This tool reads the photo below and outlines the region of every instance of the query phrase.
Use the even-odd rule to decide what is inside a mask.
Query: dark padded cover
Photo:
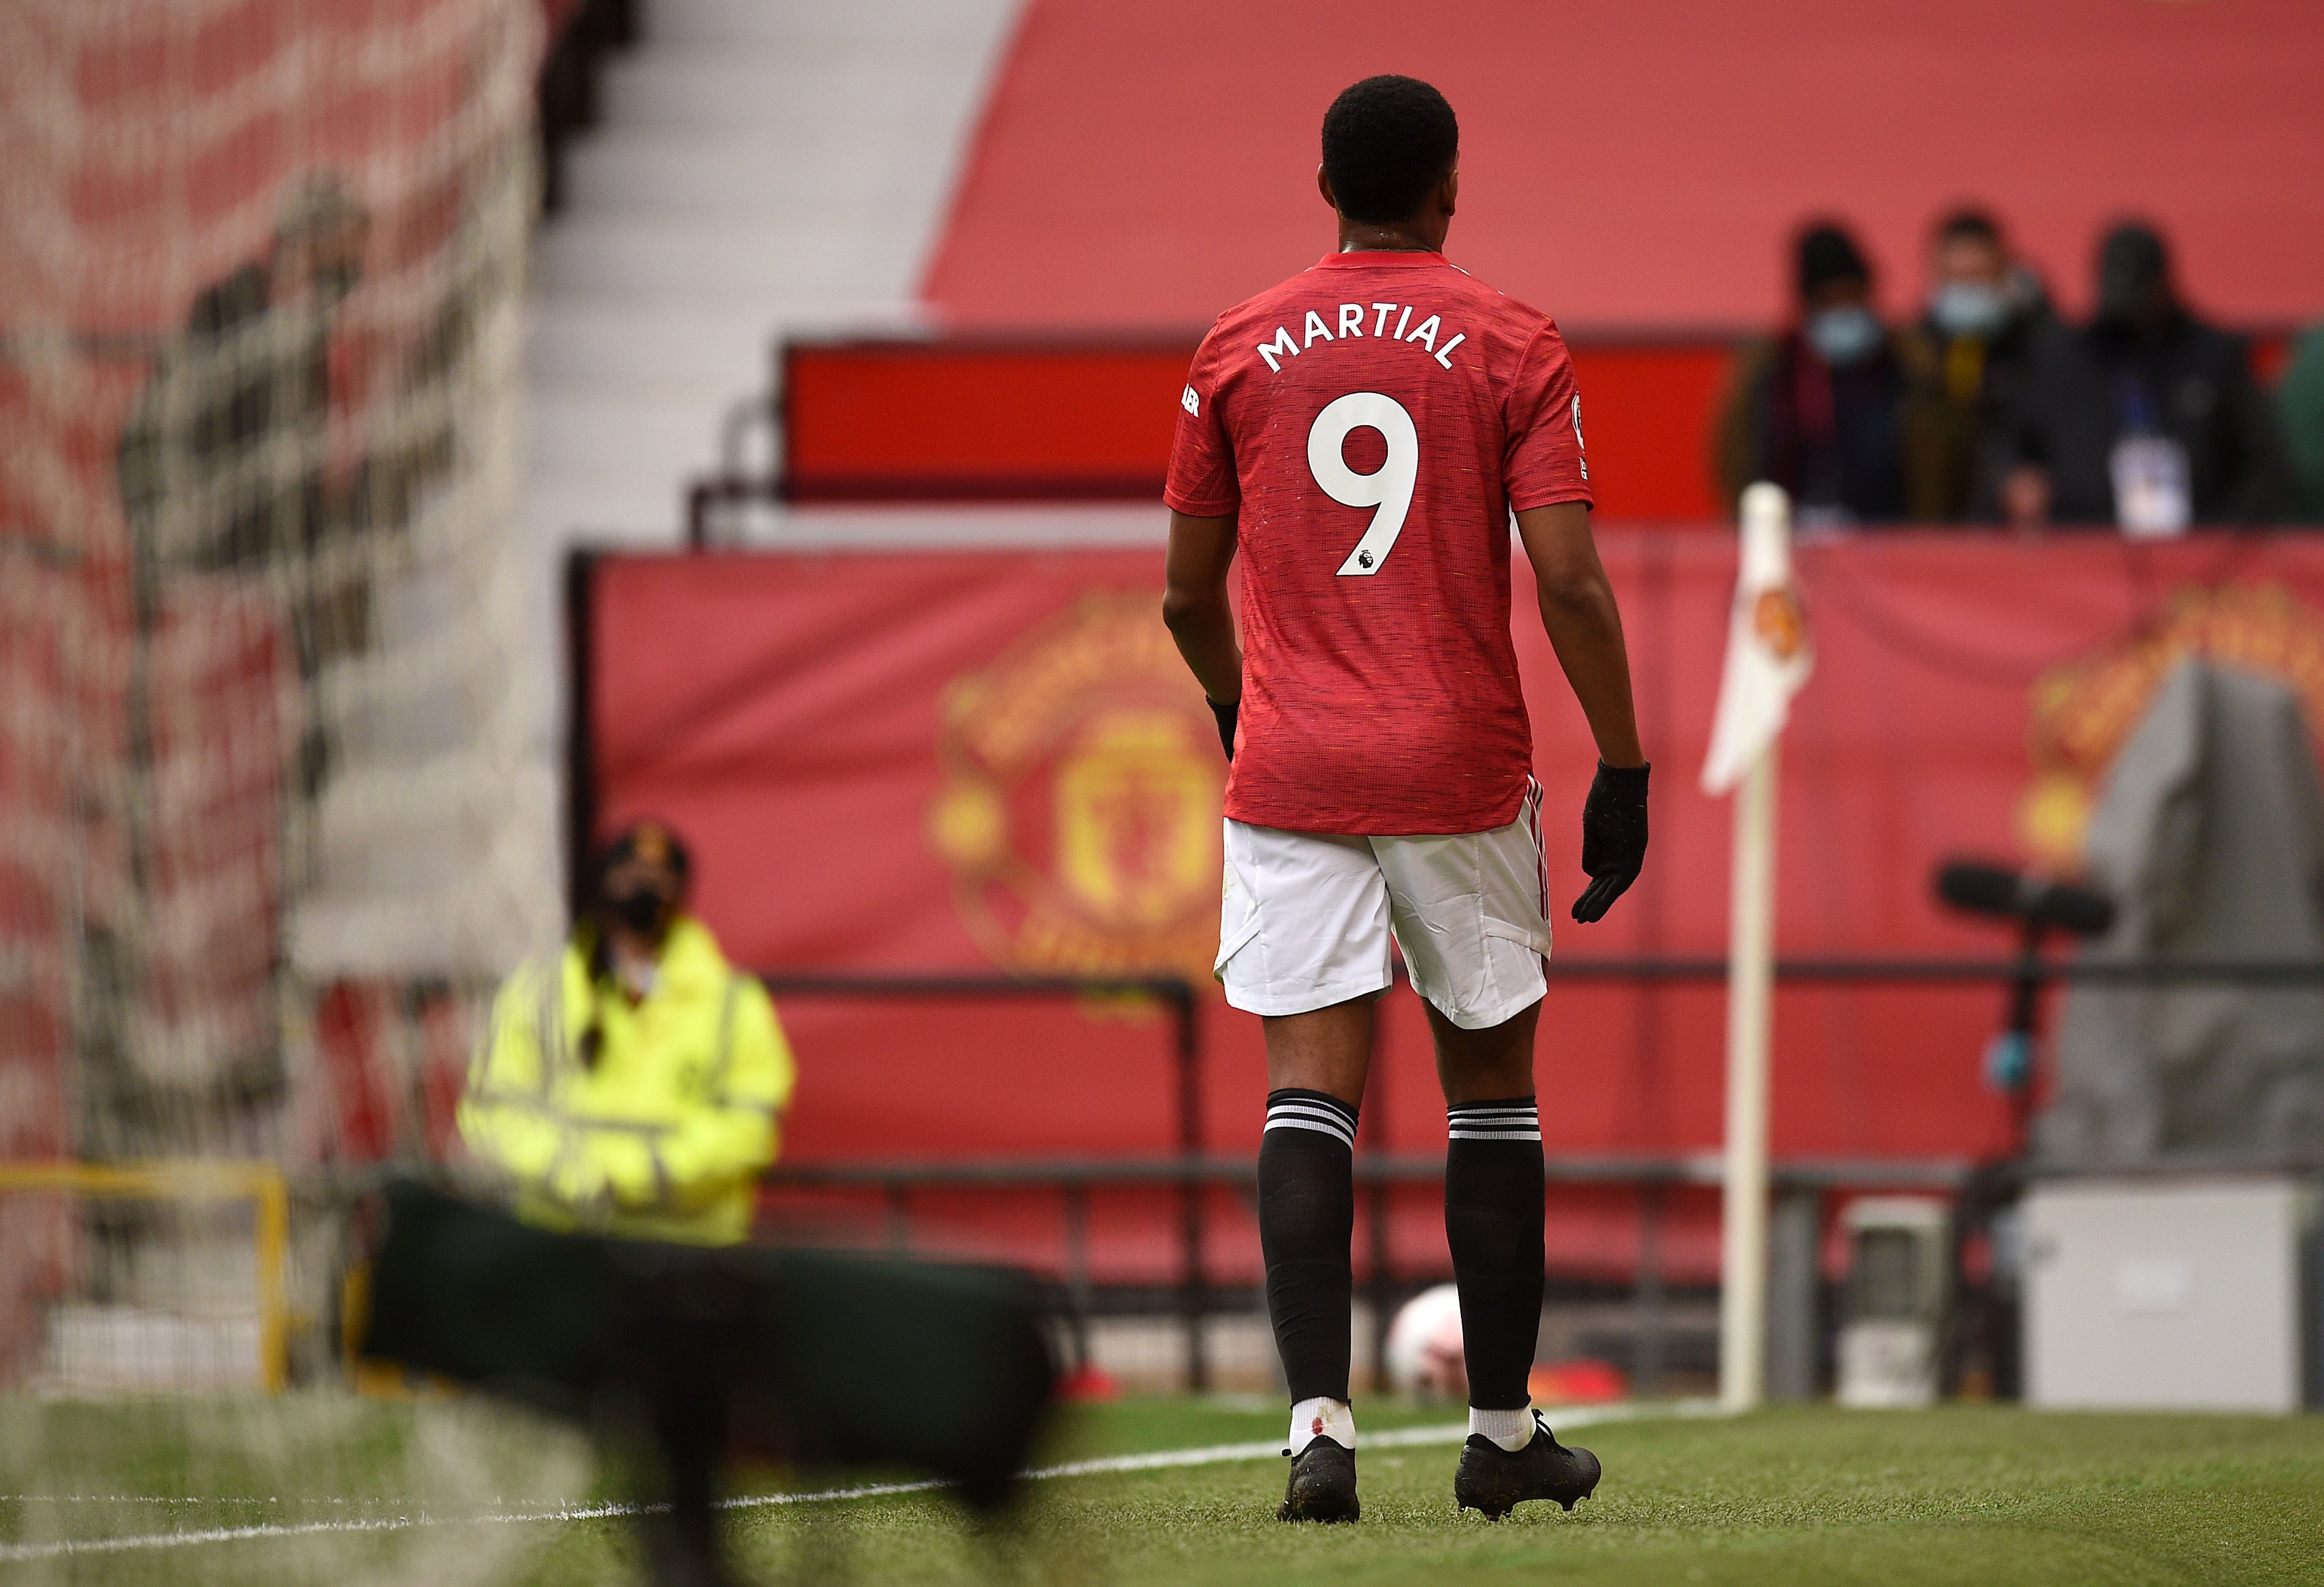
[[[590,1417],[613,1388],[645,1378],[623,1353],[653,1351],[659,1317],[683,1312],[690,1329],[725,1327],[735,1369],[732,1403],[738,1437],[840,1463],[910,1465],[955,1482],[977,1500],[995,1500],[1026,1459],[1049,1404],[1055,1377],[1032,1283],[1009,1270],[751,1246],[715,1251],[540,1231],[494,1209],[405,1181],[386,1190],[387,1226],[375,1257],[364,1353],[441,1374],[566,1416]]]

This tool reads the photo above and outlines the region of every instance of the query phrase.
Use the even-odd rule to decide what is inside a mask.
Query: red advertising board
[[[1154,500],[1159,496],[1186,371],[1200,336],[980,335],[945,337],[788,342],[783,348],[782,489],[792,500]],[[1583,340],[1572,348],[1577,379],[1584,395],[1600,521],[1708,521],[1723,510],[1711,476],[1714,428],[1734,362],[1729,337],[1706,335],[1654,340]]]
[[[651,812],[674,822],[696,845],[700,911],[741,962],[772,968],[1112,973],[1176,968],[1205,986],[1217,921],[1219,796],[1226,772],[1205,709],[1159,624],[1160,549],[1002,549],[610,556],[596,564],[590,599],[595,675],[588,703],[600,830]],[[2324,708],[2324,544],[2306,538],[2202,538],[2144,547],[2098,536],[2037,540],[1926,531],[1803,545],[1798,558],[1818,658],[1784,748],[1778,942],[1784,954],[1840,957],[1997,951],[2003,944],[1930,903],[1929,874],[1944,856],[2068,857],[2107,765],[2172,660],[2196,650],[2283,675]],[[802,1063],[791,1160],[1164,1153],[1175,1145],[1167,1023],[1138,1007],[881,1006],[795,1002],[784,1009]],[[1734,573],[1731,543],[1700,532],[1609,537],[1604,554],[1622,601],[1655,779],[1653,851],[1638,886],[1597,927],[1558,922],[1560,957],[1713,955],[1724,951],[1729,811],[1698,790]],[[1978,1156],[2006,1144],[2007,1110],[1979,1081],[1977,1059],[2001,1011],[1997,987],[1791,986],[1778,994],[1773,1145],[1783,1155]],[[1545,1014],[1539,1069],[1545,1137],[1551,1151],[1703,1151],[1720,1140],[1723,996],[1718,986],[1556,985]],[[1594,757],[1536,616],[1521,605],[1514,627],[1532,709],[1554,891],[1579,891],[1577,817]],[[1424,1023],[1408,991],[1394,994],[1367,1129],[1388,1150],[1435,1151],[1444,1137]],[[1213,1001],[1206,1010],[1207,1138],[1217,1150],[1255,1148],[1265,1087],[1257,1021]],[[1569,1264],[1620,1263],[1627,1225],[1576,1213],[1560,1248]],[[1678,1270],[1709,1271],[1708,1240],[1675,1241]],[[1128,1229],[1103,1259],[1139,1265]]]

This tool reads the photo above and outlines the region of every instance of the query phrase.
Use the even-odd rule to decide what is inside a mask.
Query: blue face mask
[[[1879,323],[1867,307],[1852,305],[1821,310],[1808,316],[1803,331],[1808,344],[1820,357],[1833,367],[1846,367],[1861,362],[1877,349],[1883,335]]]
[[[1932,321],[1949,336],[1989,339],[2003,329],[2011,313],[2009,300],[2000,289],[1983,282],[1958,281],[1945,284],[1931,298],[1929,311]]]

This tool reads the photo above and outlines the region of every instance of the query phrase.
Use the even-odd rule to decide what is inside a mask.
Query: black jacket
[[[2059,523],[2111,524],[2116,521],[2110,468],[2114,445],[2142,417],[2186,450],[2193,519],[2197,525],[2263,522],[2278,510],[2284,496],[2285,456],[2273,410],[2253,378],[2243,342],[2175,309],[2162,325],[2145,333],[2106,321],[2084,328],[2050,326],[2032,350],[2021,384],[1995,442],[2000,453],[1981,473],[1992,480],[2022,463],[2042,466],[2050,473],[2052,518]]]
[[[1899,417],[1907,382],[1895,343],[1886,339],[1872,355],[1857,364],[1837,370],[1817,355],[1795,330],[1774,344],[1745,353],[1736,395],[1721,430],[1720,466],[1722,488],[1730,502],[1745,483],[1764,479],[1784,486],[1802,509],[1837,512],[1857,523],[1895,522],[1904,515],[1905,496]]]

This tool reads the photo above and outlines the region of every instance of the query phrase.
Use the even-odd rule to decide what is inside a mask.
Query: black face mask
[[[650,934],[661,925],[669,904],[662,894],[650,889],[640,889],[606,899],[606,911],[614,921],[641,934]]]

